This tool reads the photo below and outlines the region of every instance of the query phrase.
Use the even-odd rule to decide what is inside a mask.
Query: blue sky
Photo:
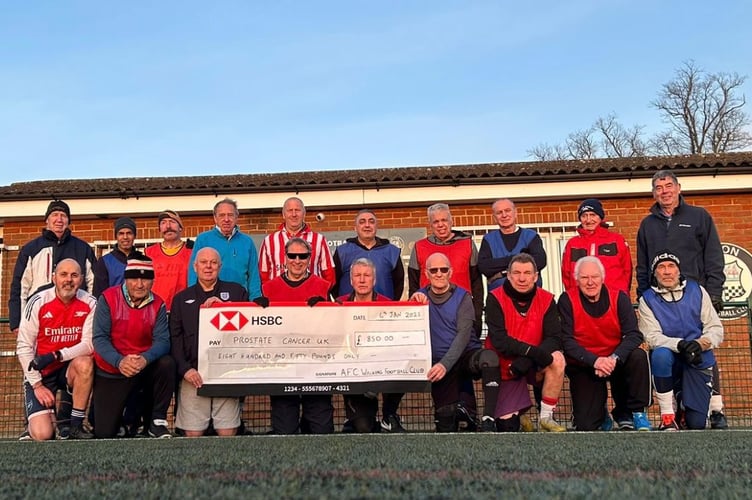
[[[691,59],[707,70],[752,75],[752,41],[748,27],[752,11],[749,1],[558,1],[520,2],[494,1],[189,1],[11,1],[4,2],[0,19],[0,186],[20,181],[80,178],[234,174],[518,161],[528,160],[527,151],[538,143],[560,143],[569,132],[589,126],[598,117],[614,112],[625,125],[644,124],[648,133],[664,127],[649,103],[682,62]],[[743,89],[749,95],[752,84],[748,80]]]

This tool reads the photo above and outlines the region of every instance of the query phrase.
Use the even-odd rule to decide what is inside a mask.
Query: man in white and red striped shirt
[[[314,232],[305,221],[306,210],[301,198],[291,197],[284,202],[282,210],[283,223],[279,227],[277,231],[265,237],[259,253],[259,268],[262,285],[267,282],[283,274],[285,270],[285,245],[291,238],[298,237],[308,242],[313,247],[308,269],[311,274],[320,276],[329,282],[332,287],[336,280],[333,260],[326,239],[322,234]]]

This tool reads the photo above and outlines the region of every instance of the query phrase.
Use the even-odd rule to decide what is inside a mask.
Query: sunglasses
[[[305,260],[309,259],[310,255],[310,253],[287,253],[286,255],[288,259],[293,260]]]
[[[448,273],[450,268],[448,267],[438,267],[436,268],[428,268],[428,272],[433,275],[438,274],[436,273],[440,272],[443,274],[447,274]]]

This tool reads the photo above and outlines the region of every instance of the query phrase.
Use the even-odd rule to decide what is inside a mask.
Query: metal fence
[[[752,427],[752,323],[749,316],[749,304],[740,304],[733,307],[740,318],[724,320],[725,337],[722,346],[716,350],[721,377],[721,385],[726,415],[732,427]],[[0,393],[2,397],[0,401],[0,438],[12,438],[18,436],[23,430],[22,372],[15,351],[16,339],[9,331],[6,319],[0,326]],[[434,431],[431,395],[427,393],[410,393],[405,396],[400,407],[400,413],[404,426],[410,431]],[[248,429],[256,434],[270,431],[269,398],[265,396],[249,396],[244,399],[243,419]],[[556,417],[562,423],[569,423],[571,412],[571,402],[566,381],[557,409]],[[342,396],[334,396],[336,430],[340,430],[345,418]],[[649,410],[648,414],[654,424],[658,423],[659,415],[656,403]],[[482,393],[479,382],[476,387],[478,408],[482,408]]]

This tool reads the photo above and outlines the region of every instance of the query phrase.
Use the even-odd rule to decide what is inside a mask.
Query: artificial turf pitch
[[[103,440],[99,441],[56,441],[41,443],[6,441],[0,443],[0,498],[313,498],[730,498],[749,498],[752,492],[752,430],[720,431],[573,433],[557,434],[449,434],[290,436],[248,436],[232,438]]]

